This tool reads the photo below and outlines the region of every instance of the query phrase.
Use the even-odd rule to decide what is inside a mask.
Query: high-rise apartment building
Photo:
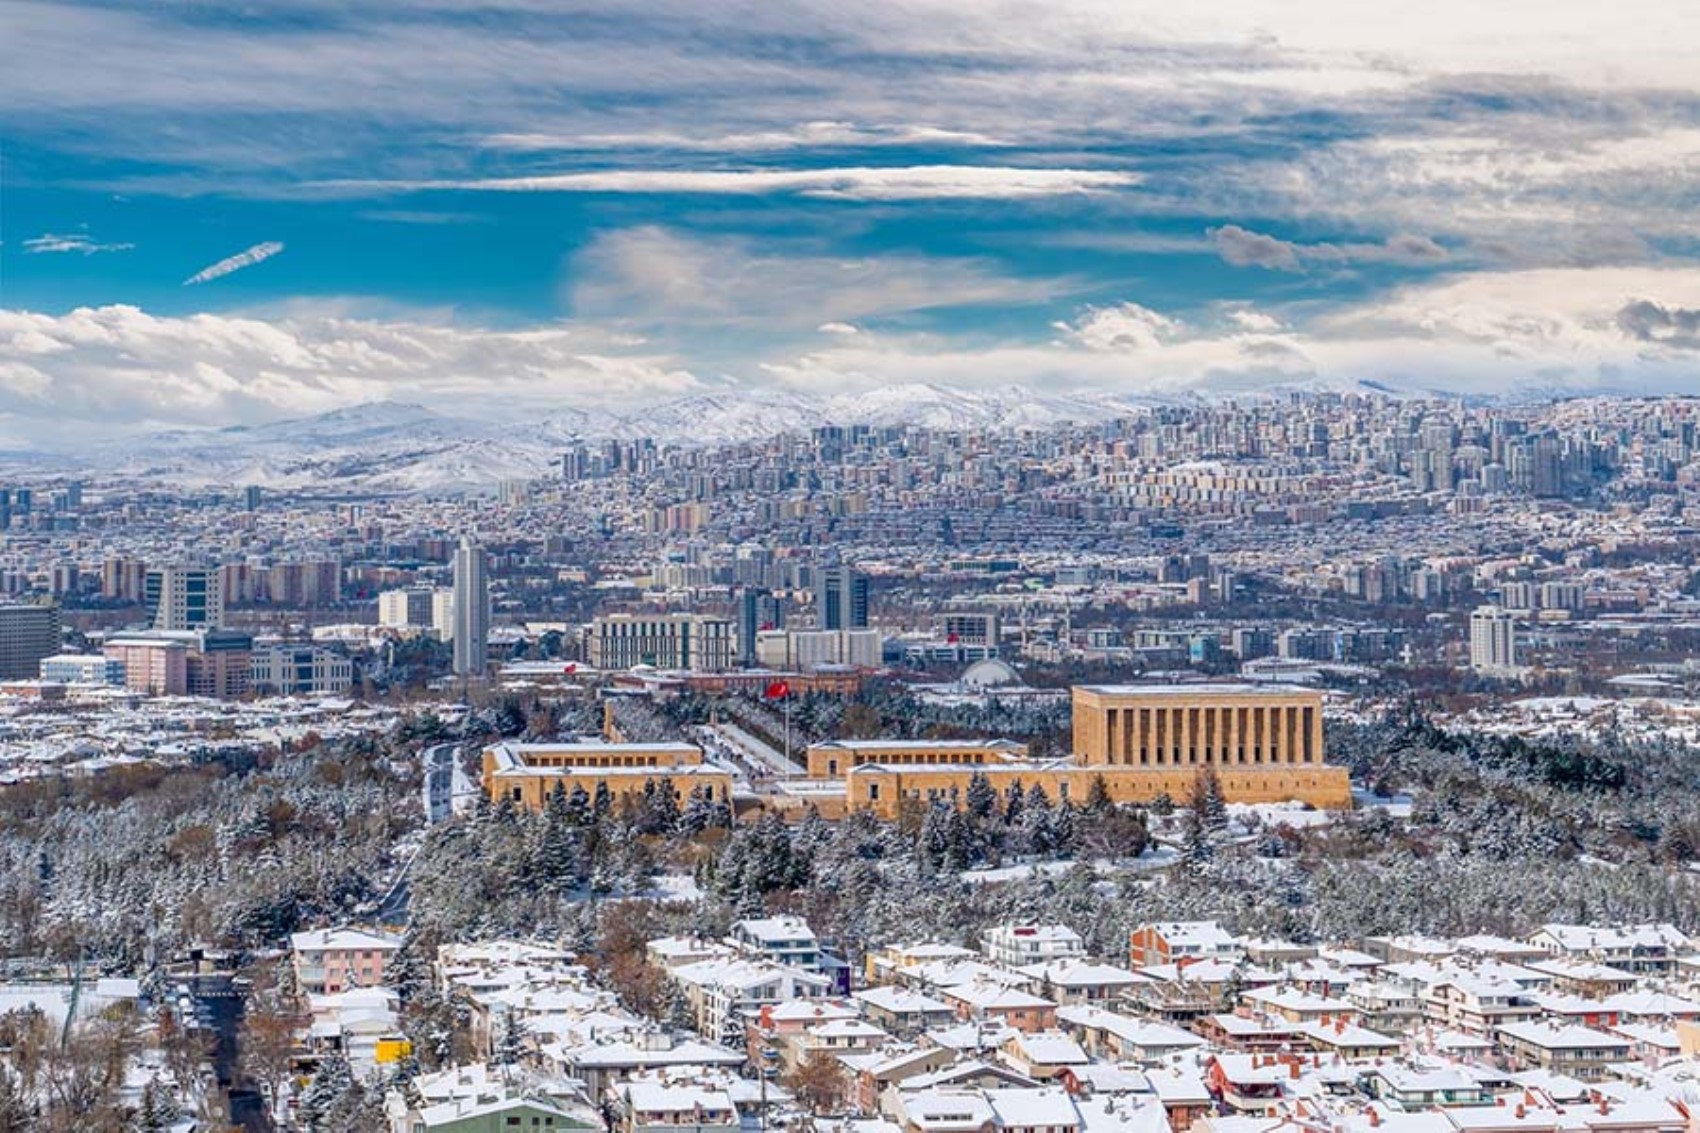
[[[0,679],[23,679],[37,677],[42,660],[61,652],[61,617],[58,605],[36,604],[0,605]]]
[[[757,641],[760,633],[782,628],[784,621],[783,608],[779,600],[771,592],[761,587],[752,586],[744,589],[739,596],[737,649],[740,663],[749,667],[757,663]]]
[[[148,570],[144,584],[144,601],[148,609],[152,626],[155,630],[183,630],[218,627],[223,621],[223,599],[220,572],[210,569],[177,567]]]
[[[429,625],[439,640],[451,643],[454,639],[455,620],[454,615],[454,592],[452,588],[438,588],[433,592]]]
[[[1515,629],[1513,614],[1500,606],[1483,606],[1472,612],[1470,620],[1470,665],[1475,670],[1489,672],[1505,672],[1516,668]]]
[[[827,630],[867,629],[869,622],[869,580],[867,576],[848,567],[832,567],[822,570],[816,589],[817,628]]]
[[[380,626],[401,629],[428,629],[436,626],[435,614],[439,595],[445,596],[445,611],[452,611],[452,591],[423,586],[382,591],[378,597],[378,621]]]
[[[483,676],[487,667],[491,610],[486,560],[484,550],[469,537],[463,537],[453,559],[453,672],[460,676]]]

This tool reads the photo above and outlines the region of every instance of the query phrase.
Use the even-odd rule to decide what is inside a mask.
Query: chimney
[[[1527,1111],[1525,1105],[1519,1102],[1515,1110],[1515,1116],[1520,1120],[1527,1116]]]
[[[1301,1077],[1301,1064],[1296,1060],[1289,1065],[1289,1077],[1295,1080]]]
[[[1369,1124],[1372,1128],[1379,1127],[1381,1122],[1379,1113],[1377,1109],[1372,1106],[1368,1108],[1367,1113]]]

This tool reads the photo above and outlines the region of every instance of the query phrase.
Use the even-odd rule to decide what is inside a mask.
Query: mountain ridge
[[[403,400],[370,401],[315,414],[252,425],[161,430],[85,446],[78,454],[90,472],[195,486],[253,483],[286,489],[339,485],[354,489],[405,493],[488,489],[504,480],[551,476],[566,444],[645,436],[672,443],[711,445],[752,442],[827,425],[918,426],[944,429],[1053,428],[1068,423],[1089,425],[1167,405],[1265,399],[1297,391],[1285,388],[1225,393],[1081,390],[1042,393],[1020,384],[980,389],[916,382],[815,396],[792,390],[725,390],[686,395],[631,412],[567,407],[520,421],[455,415]],[[67,455],[46,450],[15,454],[23,466],[62,468]],[[1361,392],[1385,395],[1385,391],[1363,386]]]

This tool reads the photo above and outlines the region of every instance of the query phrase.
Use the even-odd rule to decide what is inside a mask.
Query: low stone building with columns
[[[1247,767],[1320,765],[1323,757],[1322,693],[1310,690],[1247,684],[1178,684],[1166,685],[1078,686],[1073,690],[1073,751],[1083,766],[1151,768],[1215,766],[1220,771]]]
[[[1214,772],[1227,802],[1252,803],[1299,801],[1323,808],[1342,809],[1352,806],[1347,770],[1323,763],[1322,695],[1312,690],[1247,684],[1198,683],[1165,685],[1077,686],[1073,691],[1073,753],[1070,758],[953,764],[863,763],[847,769],[847,809],[866,809],[893,818],[907,805],[925,806],[940,799],[961,806],[971,777],[981,773],[1001,792],[1017,781],[1026,789],[1038,784],[1050,798],[1084,803],[1097,779],[1116,802],[1149,802],[1164,794],[1184,804],[1206,768]]]
[[[1304,802],[1321,808],[1342,809],[1352,806],[1347,771],[1324,763],[1321,693],[1281,686],[1201,682],[1077,687],[1073,690],[1073,752],[1065,758],[1033,759],[1024,746],[1007,740],[842,740],[810,745],[806,773],[773,783],[765,793],[745,790],[737,809],[800,816],[812,809],[831,819],[864,808],[889,819],[939,800],[963,806],[974,775],[983,775],[1001,794],[1018,784],[1024,791],[1038,785],[1050,799],[1086,803],[1097,780],[1115,802],[1151,802],[1163,794],[1184,805],[1207,768],[1214,773],[1228,803]],[[714,799],[734,803],[735,769],[712,762],[693,744],[521,744],[508,741],[484,749],[484,786],[492,801],[506,799],[531,810],[541,809],[557,784],[569,792],[579,784],[591,793],[602,783],[617,798],[642,792],[646,783],[669,780],[678,796],[702,786]]]

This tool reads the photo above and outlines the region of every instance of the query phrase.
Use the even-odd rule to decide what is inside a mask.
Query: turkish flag
[[[789,695],[789,686],[787,681],[781,680],[769,683],[764,691],[765,699],[782,699]]]
[[[576,673],[576,663],[571,662],[564,664],[563,671],[564,675],[571,675]]]
[[[947,635],[947,644],[955,644],[959,643],[959,635],[955,633],[951,633]]]

